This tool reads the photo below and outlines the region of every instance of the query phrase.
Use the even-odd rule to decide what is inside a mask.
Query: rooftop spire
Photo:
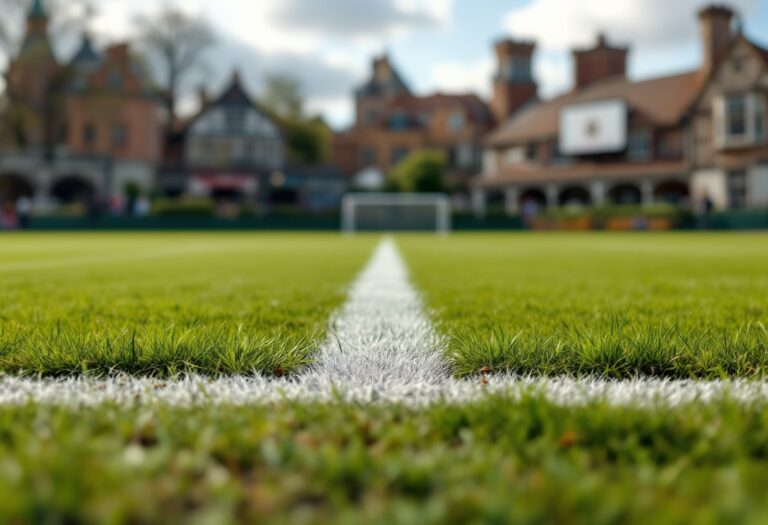
[[[33,0],[28,15],[29,18],[48,18],[48,15],[44,5],[43,0]]]

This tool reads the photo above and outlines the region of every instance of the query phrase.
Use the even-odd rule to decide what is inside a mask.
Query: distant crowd
[[[151,215],[152,207],[149,197],[143,196],[129,199],[113,198],[108,202],[94,201],[83,203],[83,208],[78,215],[85,216],[95,219],[107,213],[112,217],[130,216],[142,218]],[[31,198],[26,196],[21,196],[15,201],[9,200],[0,204],[0,230],[23,230],[29,228],[33,210],[33,202]]]
[[[14,202],[8,201],[2,205],[2,212],[0,215],[0,229],[7,230],[25,229],[29,227],[29,223],[32,210],[32,202],[30,198],[26,196],[22,196]]]

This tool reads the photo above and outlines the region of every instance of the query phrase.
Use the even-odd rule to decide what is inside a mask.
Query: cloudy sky
[[[209,53],[206,70],[199,76],[217,90],[235,67],[239,67],[252,90],[258,93],[265,72],[291,73],[302,81],[311,109],[324,113],[337,128],[349,124],[352,112],[351,90],[366,78],[371,55],[387,50],[413,88],[418,92],[474,90],[486,96],[493,67],[491,41],[505,35],[538,40],[535,71],[545,97],[568,89],[571,75],[568,50],[574,46],[584,46],[594,40],[597,31],[604,31],[612,41],[633,46],[630,61],[631,76],[641,78],[694,67],[699,57],[695,11],[708,1],[700,0],[164,0],[209,19],[219,34],[219,44]],[[98,13],[91,24],[102,40],[130,36],[137,13],[151,13],[159,8],[157,0],[95,0]],[[730,0],[730,4],[741,11],[747,33],[768,47],[768,0]]]

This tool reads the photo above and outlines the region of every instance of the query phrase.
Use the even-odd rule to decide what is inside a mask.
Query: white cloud
[[[116,38],[128,38],[135,30],[136,14],[150,14],[169,4],[206,18],[222,36],[220,43],[211,54],[209,69],[204,76],[212,86],[219,85],[234,66],[238,66],[258,89],[258,77],[273,72],[291,73],[303,82],[310,109],[324,111],[334,123],[351,114],[350,107],[353,87],[367,70],[371,54],[385,49],[392,41],[426,28],[449,27],[453,0],[283,0],[167,0],[164,4],[153,0],[95,0],[98,12],[93,24],[98,34]]]
[[[534,0],[524,6],[511,10],[504,19],[504,27],[512,37],[536,40],[538,47],[535,69],[543,97],[549,97],[567,90],[572,84],[571,49],[593,46],[597,33],[606,33],[610,42],[631,47],[630,73],[642,76],[665,74],[694,65],[688,52],[696,46],[698,35],[697,12],[704,6],[711,4],[712,0]],[[761,0],[730,0],[729,5],[746,17],[755,12]]]
[[[571,87],[571,66],[564,55],[558,56],[550,53],[535,61],[535,77],[540,87],[540,96],[543,98],[550,98],[562,93]]]
[[[592,44],[597,32],[604,32],[617,42],[650,49],[674,46],[690,41],[697,33],[696,12],[705,5],[711,4],[711,0],[535,0],[525,6],[511,11],[505,19],[505,27],[513,36],[533,38],[544,48],[562,50]],[[756,9],[760,0],[731,0],[730,5],[738,9],[745,15]]]
[[[477,61],[468,63],[458,62],[444,62],[433,65],[431,69],[431,76],[432,84],[436,89],[446,92],[473,92],[488,98],[491,94],[492,77],[495,66],[494,59],[489,56]]]

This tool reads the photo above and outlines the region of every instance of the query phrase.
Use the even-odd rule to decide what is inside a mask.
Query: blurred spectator
[[[113,196],[110,200],[109,206],[111,215],[115,217],[121,217],[126,210],[126,205],[123,201],[121,197],[117,196]]]
[[[27,229],[29,226],[32,209],[32,203],[31,199],[27,196],[23,195],[17,200],[16,205],[16,211],[18,226],[22,229]]]
[[[699,227],[702,229],[710,229],[710,221],[711,215],[714,209],[714,203],[708,193],[704,193],[700,200],[699,207]]]
[[[15,207],[13,203],[9,201],[2,205],[2,207],[0,210],[0,229],[8,230],[12,230],[17,229],[18,225]]]
[[[147,197],[142,195],[137,198],[134,205],[134,212],[135,216],[141,218],[145,217],[149,215],[151,211],[151,205],[150,201]]]

